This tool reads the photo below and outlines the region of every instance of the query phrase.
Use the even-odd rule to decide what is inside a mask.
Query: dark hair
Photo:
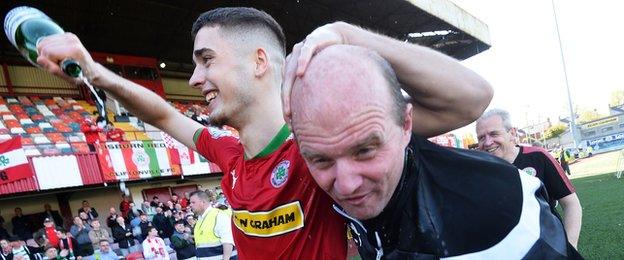
[[[186,224],[184,220],[179,220],[175,222],[174,225],[179,225],[177,224],[185,225]]]
[[[82,203],[88,202],[87,203],[89,202],[87,200],[83,200]]]
[[[106,242],[110,244],[110,243],[111,242],[106,239],[102,239],[97,243],[101,244],[102,242]]]
[[[179,196],[175,193],[172,193],[172,196]]]
[[[285,36],[281,27],[272,16],[263,11],[247,7],[225,7],[215,9],[202,13],[193,24],[191,34],[193,40],[201,28],[208,26],[217,26],[228,29],[234,28],[257,29],[270,32],[280,47],[282,52],[286,55]]]
[[[159,197],[157,196],[153,196],[152,200],[153,199],[159,199]]]

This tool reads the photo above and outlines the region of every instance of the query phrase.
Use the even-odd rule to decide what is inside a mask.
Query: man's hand
[[[333,24],[328,24],[314,30],[312,33],[307,36],[305,40],[294,45],[293,50],[286,59],[286,64],[284,72],[284,79],[282,87],[282,100],[284,119],[290,125],[291,112],[290,101],[292,86],[296,78],[303,76],[308,65],[313,56],[321,50],[331,45],[340,44],[347,44],[344,38],[339,32],[338,28]]]
[[[80,41],[77,36],[71,33],[51,35],[43,38],[38,42],[37,47],[38,54],[37,63],[42,66],[42,68],[70,82],[77,82],[77,79],[68,76],[64,73],[59,65],[63,60],[72,59],[78,62],[82,69],[85,76],[91,80],[94,77],[95,63],[90,55]]]

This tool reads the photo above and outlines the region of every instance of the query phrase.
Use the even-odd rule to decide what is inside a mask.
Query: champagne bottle
[[[21,6],[12,9],[6,16],[4,22],[4,26],[5,32],[9,40],[29,62],[38,67],[37,60],[38,55],[36,47],[39,40],[46,36],[64,33],[64,30],[46,15],[37,9],[26,6]],[[66,59],[61,62],[61,68],[66,74],[72,77],[80,77],[81,69],[77,62],[70,59]]]

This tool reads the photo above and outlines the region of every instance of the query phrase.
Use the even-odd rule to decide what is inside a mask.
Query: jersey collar
[[[287,140],[290,135],[290,130],[287,124],[284,124],[277,134],[262,151],[252,158],[250,159],[255,159],[267,156],[275,151]]]

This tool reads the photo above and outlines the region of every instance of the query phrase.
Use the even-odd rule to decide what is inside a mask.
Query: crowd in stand
[[[67,230],[63,226],[63,219],[57,211],[52,210],[49,204],[44,204],[44,211],[36,215],[42,225],[39,230],[33,233],[32,221],[27,217],[23,215],[21,208],[15,208],[15,215],[11,220],[13,227],[11,235],[2,225],[5,219],[0,216],[0,260],[23,259],[117,259],[121,256],[128,258],[141,257],[148,259],[169,259],[169,254],[175,254],[178,259],[194,259],[195,253],[193,229],[197,219],[189,206],[188,193],[181,197],[174,193],[169,201],[161,201],[158,196],[153,196],[150,201],[145,201],[139,205],[135,205],[128,196],[122,194],[122,200],[119,205],[119,211],[114,207],[110,207],[108,215],[103,218],[95,208],[91,207],[88,201],[84,200],[73,219],[72,225]],[[222,194],[217,195],[212,191],[206,190],[213,196],[213,200],[223,204]],[[102,227],[101,218],[105,223],[107,228]]]

